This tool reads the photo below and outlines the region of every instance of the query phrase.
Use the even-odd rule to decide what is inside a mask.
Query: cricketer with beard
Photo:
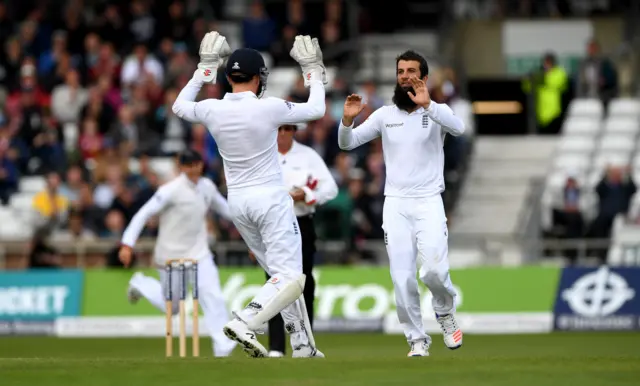
[[[347,96],[338,135],[339,147],[344,150],[351,150],[378,137],[382,138],[383,155],[386,167],[385,200],[383,211],[383,228],[396,300],[398,317],[410,347],[409,356],[428,356],[431,339],[424,331],[418,290],[416,256],[419,264],[419,278],[433,294],[432,306],[442,330],[445,344],[452,350],[462,346],[462,333],[454,317],[456,293],[449,274],[447,221],[441,196],[445,188],[443,175],[444,157],[444,138],[447,133],[454,136],[463,135],[465,128],[463,121],[454,115],[449,106],[432,101],[427,88],[428,66],[426,59],[414,51],[407,51],[396,58],[397,83],[394,91],[393,104],[382,107],[371,114],[369,118],[354,130],[353,126],[354,118],[365,108],[360,95]]]

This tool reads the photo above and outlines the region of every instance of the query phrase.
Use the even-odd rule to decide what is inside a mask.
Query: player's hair
[[[238,73],[233,73],[229,75],[229,78],[235,83],[240,83],[238,84],[245,83],[249,83],[253,78],[253,76],[248,76],[244,74]]]
[[[396,71],[400,60],[407,61],[415,61],[419,62],[420,78],[428,75],[429,71],[428,65],[426,60],[423,56],[412,50],[408,50],[396,57]]]

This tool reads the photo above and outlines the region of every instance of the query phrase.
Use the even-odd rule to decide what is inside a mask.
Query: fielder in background
[[[316,236],[313,218],[316,206],[321,205],[335,198],[338,193],[338,186],[323,160],[314,149],[294,141],[294,135],[298,127],[297,125],[284,125],[279,127],[277,143],[280,163],[284,174],[285,182],[290,189],[289,193],[294,202],[294,209],[299,225],[302,241],[302,269],[306,277],[306,282],[303,295],[312,328],[313,327],[315,282],[312,272],[314,265],[314,256],[316,252]],[[281,317],[278,315],[269,321],[269,357],[284,357],[285,349],[284,323]],[[266,279],[270,279],[268,273]]]
[[[407,51],[396,58],[397,80],[392,105],[384,106],[373,112],[365,122],[353,129],[354,118],[364,109],[361,96],[351,95],[347,97],[338,135],[339,147],[344,150],[351,150],[378,137],[382,138],[383,155],[386,167],[385,198],[383,213],[383,226],[385,243],[390,262],[390,272],[394,287],[399,321],[403,325],[406,338],[411,348],[408,356],[428,356],[431,339],[424,331],[417,280],[416,256],[419,264],[419,278],[429,289],[433,296],[432,305],[442,330],[445,344],[452,350],[462,346],[462,333],[454,317],[456,292],[452,284],[449,273],[447,221],[441,196],[445,188],[443,175],[444,157],[443,143],[446,133],[455,136],[463,135],[465,129],[463,121],[454,115],[449,106],[432,101],[427,89],[428,67],[426,60],[420,55],[412,51]]]
[[[202,177],[204,162],[196,151],[188,150],[179,155],[181,174],[171,181],[159,187],[153,197],[137,212],[124,232],[118,257],[126,267],[130,264],[134,246],[143,228],[153,216],[159,216],[159,231],[154,252],[154,261],[157,266],[161,281],[138,272],[134,274],[129,283],[129,300],[135,304],[142,296],[158,309],[165,313],[165,290],[164,286],[167,281],[165,267],[167,261],[181,258],[192,259],[198,261],[198,284],[199,300],[204,313],[204,321],[213,341],[214,355],[219,357],[228,356],[237,343],[227,338],[223,332],[224,325],[229,319],[221,289],[218,271],[208,244],[206,219],[210,209],[227,219],[230,218],[228,203],[211,180]],[[178,314],[180,286],[177,269],[172,276],[172,314]]]
[[[278,98],[262,98],[267,86],[268,71],[260,53],[252,49],[238,49],[232,53],[225,37],[211,31],[204,36],[200,48],[200,61],[193,77],[179,94],[172,108],[177,116],[191,122],[204,124],[215,140],[222,159],[228,190],[228,200],[233,223],[261,266],[271,277],[247,306],[235,314],[235,318],[224,327],[225,334],[240,343],[250,357],[265,357],[269,353],[256,337],[256,332],[264,331],[270,319],[281,312],[289,334],[294,357],[324,357],[316,347],[307,312],[302,296],[306,278],[302,271],[302,243],[297,221],[293,209],[293,201],[285,184],[277,152],[277,132],[280,125],[316,120],[324,116],[326,107],[324,85],[327,81],[321,51],[317,40],[306,36],[297,36],[290,54],[301,66],[306,86],[311,88],[308,103],[291,103]],[[222,100],[211,99],[195,102],[196,97],[204,83],[215,83],[217,71],[228,55],[225,72],[232,89]]]

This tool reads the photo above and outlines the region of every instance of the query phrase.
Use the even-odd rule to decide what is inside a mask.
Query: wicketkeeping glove
[[[325,84],[329,83],[326,76],[326,69],[323,63],[323,56],[317,38],[310,39],[310,36],[297,35],[289,55],[301,66],[304,79],[304,83],[306,87],[310,87],[310,82],[314,80],[320,80]]]
[[[231,50],[227,42],[225,37],[214,31],[213,31],[206,34],[201,42],[199,54],[200,58],[194,77],[202,82],[214,84],[216,83],[217,71],[222,64],[225,58],[231,54]]]

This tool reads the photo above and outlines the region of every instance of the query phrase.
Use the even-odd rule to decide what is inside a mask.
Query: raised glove
[[[311,82],[315,80],[319,80],[326,84],[328,83],[326,75],[326,69],[323,63],[323,56],[317,38],[310,39],[310,36],[297,35],[295,39],[293,46],[290,52],[290,56],[300,65],[303,73],[305,87],[309,87]]]
[[[218,68],[221,66],[225,58],[231,54],[231,50],[226,40],[226,38],[215,31],[213,31],[206,34],[201,42],[199,54],[200,58],[194,77],[199,80],[205,83],[215,84],[216,82]]]

